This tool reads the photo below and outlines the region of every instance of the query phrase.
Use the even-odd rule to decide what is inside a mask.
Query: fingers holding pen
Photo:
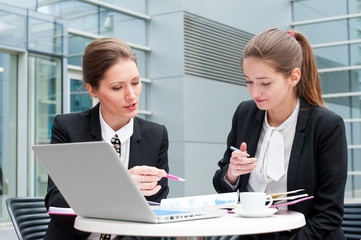
[[[230,159],[229,169],[230,167],[231,169],[233,174],[238,176],[244,174],[246,174],[252,171],[257,165],[257,159],[255,158],[249,158],[246,156],[238,156],[236,153],[233,157],[233,153],[232,156]]]
[[[229,167],[233,175],[240,176],[238,175],[246,174],[250,172],[256,167],[257,163],[257,159],[255,158],[250,158],[250,156],[246,151],[247,146],[246,143],[242,143],[240,149],[231,146],[231,150],[233,151],[231,156],[230,161]]]
[[[159,183],[158,182],[161,178],[165,177],[167,173],[162,169],[154,168],[156,167],[142,166],[136,166],[131,169],[129,169],[129,172],[143,194],[145,196],[149,196],[153,195],[158,192],[161,188],[161,186],[157,184]]]

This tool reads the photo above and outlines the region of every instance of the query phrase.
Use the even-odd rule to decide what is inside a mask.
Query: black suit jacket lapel
[[[310,106],[308,103],[303,100],[301,100],[300,105],[300,109],[298,114],[298,118],[296,128],[295,135],[293,143],[290,157],[288,170],[287,175],[287,189],[290,190],[294,190],[296,187],[296,180],[299,162],[301,157],[302,150],[305,139],[305,129],[309,118],[310,110],[311,112]]]
[[[97,104],[97,105],[90,110],[90,133],[93,138],[94,141],[102,141],[101,130],[100,124],[99,109],[100,103]]]
[[[260,136],[262,128],[265,115],[265,111],[261,110],[260,110],[258,111],[257,112],[255,118],[252,124],[249,141],[247,145],[247,152],[251,155],[249,156],[254,157],[256,152],[258,143]]]
[[[128,167],[129,169],[135,166],[139,165],[143,165],[141,162],[141,143],[140,145],[141,137],[141,133],[139,123],[137,117],[135,117],[134,120],[134,127],[133,134],[130,140],[130,150],[129,163]]]

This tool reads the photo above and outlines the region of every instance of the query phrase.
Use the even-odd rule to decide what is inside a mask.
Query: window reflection
[[[70,65],[81,66],[82,61],[82,57],[85,49],[88,44],[94,40],[95,39],[74,35],[69,35],[68,40],[68,49],[69,53],[68,58],[68,64]]]
[[[129,42],[135,43],[141,45],[146,45],[146,20],[137,18],[127,15],[102,9],[100,13],[100,30],[99,34],[104,36],[115,37],[123,40]]]
[[[88,92],[82,81],[77,79],[70,79],[70,111],[73,112],[80,112],[88,110],[93,107],[92,106],[92,98]]]
[[[311,19],[323,18],[328,17],[347,14],[346,4],[346,0],[345,1],[335,0],[328,0],[326,5],[324,0],[305,0],[301,1],[292,1],[293,13],[293,21],[301,21]]]
[[[349,14],[360,13],[361,11],[361,5],[359,0],[349,0],[347,1],[348,7],[348,12]]]
[[[347,122],[346,120],[345,125],[345,126],[349,134],[349,138],[346,140],[349,142],[361,142],[361,123],[360,121],[356,122]],[[354,167],[348,166],[355,171],[361,171],[361,160],[360,163],[355,165],[352,166]],[[361,148],[360,150],[356,152],[352,152],[352,154],[356,154],[360,157],[357,159],[361,159]]]
[[[332,42],[343,41],[348,40],[348,27],[347,20],[336,20],[338,21],[333,21],[317,23],[302,25],[296,26],[294,29],[301,32],[307,37],[311,44],[315,44]]]
[[[361,31],[360,33],[361,25],[361,18],[351,18],[349,21],[349,25],[350,37],[349,37],[351,40],[356,39],[360,39],[361,37]]]
[[[361,176],[359,175],[355,175],[351,174],[353,175],[348,175],[345,191],[345,199],[350,199],[354,198],[360,199],[361,197],[361,191],[359,191],[361,188]],[[360,155],[359,154],[354,157],[360,157]],[[348,154],[351,156],[353,155]],[[357,191],[354,190],[356,189]],[[354,149],[353,151],[355,151]],[[360,151],[359,149],[358,151]]]
[[[26,16],[14,13],[13,13],[3,10],[0,9],[0,44],[19,48],[25,48],[26,46]]]
[[[357,92],[361,91],[360,80],[360,70],[349,70],[347,71],[325,72],[319,74],[321,83],[322,93],[325,94],[338,93]]]
[[[0,222],[8,220],[8,216],[5,205],[5,201],[8,197],[12,197],[16,196],[16,157],[17,147],[16,141],[17,125],[16,127],[17,112],[13,109],[17,109],[17,56],[0,52],[0,127]],[[25,146],[24,150],[26,150]]]
[[[147,66],[146,64],[147,52],[141,50],[133,49],[132,49],[136,55],[137,57],[137,62],[138,70],[140,74],[141,77],[147,77]]]
[[[30,82],[29,95],[33,106],[31,106],[29,115],[32,116],[33,121],[33,125],[28,127],[35,130],[30,137],[30,142],[36,144],[45,144],[50,143],[51,133],[51,128],[53,123],[54,117],[58,114],[62,113],[62,76],[61,72],[62,67],[61,58],[49,57],[38,55],[29,55],[29,84]],[[47,180],[47,175],[36,160],[33,164],[34,168],[29,168],[29,171],[35,171],[29,173],[30,176],[34,175],[34,190],[36,196],[44,196],[46,192]]]
[[[315,55],[317,63],[317,65],[319,69],[328,68],[341,67],[348,66],[349,64],[348,45],[343,45],[339,46],[326,47],[318,48],[314,48],[313,51]]]
[[[105,2],[110,3],[114,5],[121,6],[124,8],[141,13],[145,14],[146,12],[146,0],[136,0],[138,1],[130,0],[98,0]]]
[[[39,6],[37,10],[39,12],[55,16],[68,20],[68,27],[70,28],[104,36],[112,37],[116,37],[125,41],[135,43],[141,45],[146,45],[146,20],[138,18],[112,10],[79,1],[62,1],[60,2],[55,2],[46,4]],[[132,5],[139,5],[137,3]]]
[[[51,54],[63,55],[63,32],[64,32],[63,28],[63,24],[58,23],[54,23],[54,20],[49,20],[41,19],[34,17],[29,17],[29,23],[28,48],[36,51],[43,52]]]

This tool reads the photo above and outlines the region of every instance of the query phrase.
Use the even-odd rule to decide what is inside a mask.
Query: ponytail
[[[301,47],[302,49],[302,59],[301,74],[301,78],[299,82],[296,86],[296,96],[301,97],[307,101],[311,105],[323,106],[325,107],[322,96],[322,94],[317,66],[313,52],[309,42],[301,33],[297,32],[293,32],[295,38]]]

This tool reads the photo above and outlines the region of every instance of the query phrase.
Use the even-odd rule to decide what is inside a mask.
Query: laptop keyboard
[[[156,209],[152,209],[153,213],[158,216],[172,215],[177,214],[191,213],[192,212],[186,211],[182,211],[172,210]]]

